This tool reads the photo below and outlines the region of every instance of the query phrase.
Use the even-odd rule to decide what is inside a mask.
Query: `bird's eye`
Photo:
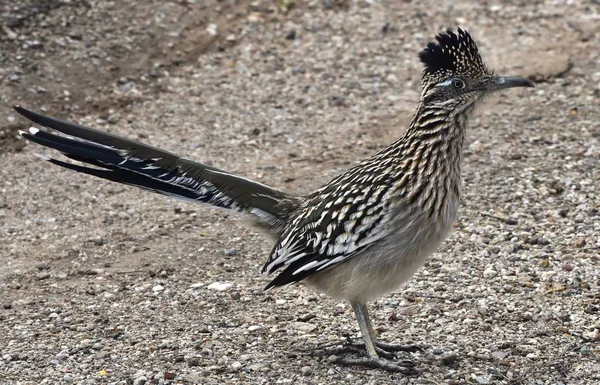
[[[465,82],[460,79],[456,78],[452,80],[452,86],[457,89],[463,89],[465,86]]]

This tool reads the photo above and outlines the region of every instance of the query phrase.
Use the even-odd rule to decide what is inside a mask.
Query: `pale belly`
[[[394,227],[395,231],[364,252],[331,269],[307,278],[306,283],[335,298],[348,300],[352,302],[365,302],[397,289],[408,281],[423,266],[427,259],[437,248],[449,233],[455,220],[458,207],[458,199],[450,201],[441,215],[435,218],[429,218],[424,213],[416,212],[402,216],[398,214]]]

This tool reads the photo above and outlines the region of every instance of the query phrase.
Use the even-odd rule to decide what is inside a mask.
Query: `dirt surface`
[[[230,1],[132,1],[26,0],[0,3],[0,384],[591,384],[600,383],[600,174],[600,6],[597,1],[517,1],[462,3],[431,1]],[[411,354],[422,373],[414,377],[331,365],[327,352],[316,356],[315,347],[359,337],[350,307],[317,294],[302,285],[265,293],[261,290],[269,280],[258,273],[271,247],[270,241],[230,213],[178,201],[69,172],[41,161],[34,154],[50,152],[20,140],[15,131],[29,125],[9,108],[14,104],[131,137],[296,193],[306,193],[393,140],[406,126],[418,100],[420,68],[416,54],[439,30],[459,25],[472,32],[488,65],[501,74],[529,76],[537,81],[537,89],[509,91],[492,99],[475,115],[469,132],[464,165],[462,209],[453,234],[407,286],[371,305],[374,323],[383,340],[421,343],[425,351]]]

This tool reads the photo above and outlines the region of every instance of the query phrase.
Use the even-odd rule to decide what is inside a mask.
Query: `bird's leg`
[[[357,302],[352,304],[353,309],[356,316],[364,343],[368,356],[359,358],[341,357],[334,356],[332,362],[344,365],[352,365],[383,369],[384,370],[394,372],[399,372],[407,375],[416,374],[414,367],[414,363],[410,361],[400,361],[396,362],[385,359],[379,356],[380,349],[377,348],[372,338],[373,330],[366,305],[362,303]]]
[[[392,358],[395,356],[391,352],[414,352],[423,350],[420,346],[416,345],[392,344],[378,341],[374,330],[371,323],[369,314],[366,305],[353,305],[353,308],[360,326],[360,318],[364,319],[371,343],[374,347],[379,356],[383,356],[387,358]],[[363,346],[369,351],[367,343],[364,337],[364,332],[361,326],[361,333],[365,341]],[[362,345],[353,343],[351,346],[358,347]]]
[[[363,341],[368,354],[371,357],[379,357],[374,343],[374,331],[371,323],[369,314],[366,305],[359,303],[352,303],[352,305],[356,318],[358,322]]]

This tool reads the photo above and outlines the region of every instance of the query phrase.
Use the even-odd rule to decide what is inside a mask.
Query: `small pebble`
[[[309,366],[303,366],[300,370],[303,375],[308,376],[312,374],[313,372],[313,368]]]
[[[200,359],[197,357],[193,357],[188,359],[187,363],[189,367],[195,367],[200,366]]]
[[[285,37],[287,41],[288,40],[295,40],[296,38],[296,31],[294,30],[292,30],[288,32]]]
[[[304,322],[294,322],[292,326],[296,330],[308,333],[315,331],[317,329],[317,325],[315,324]]]
[[[163,374],[163,378],[168,380],[172,380],[176,378],[177,376],[177,374],[173,372],[171,372],[165,371]]]
[[[456,353],[450,353],[443,355],[441,359],[443,364],[446,365],[451,365],[455,363],[457,361],[458,357]]]
[[[583,238],[578,238],[575,242],[575,247],[579,248],[583,248],[586,244],[586,240]]]
[[[121,118],[119,114],[112,114],[108,116],[107,122],[111,124],[115,124],[118,123]]]
[[[233,285],[232,283],[226,282],[215,282],[207,286],[207,288],[210,290],[223,291],[230,289]]]

